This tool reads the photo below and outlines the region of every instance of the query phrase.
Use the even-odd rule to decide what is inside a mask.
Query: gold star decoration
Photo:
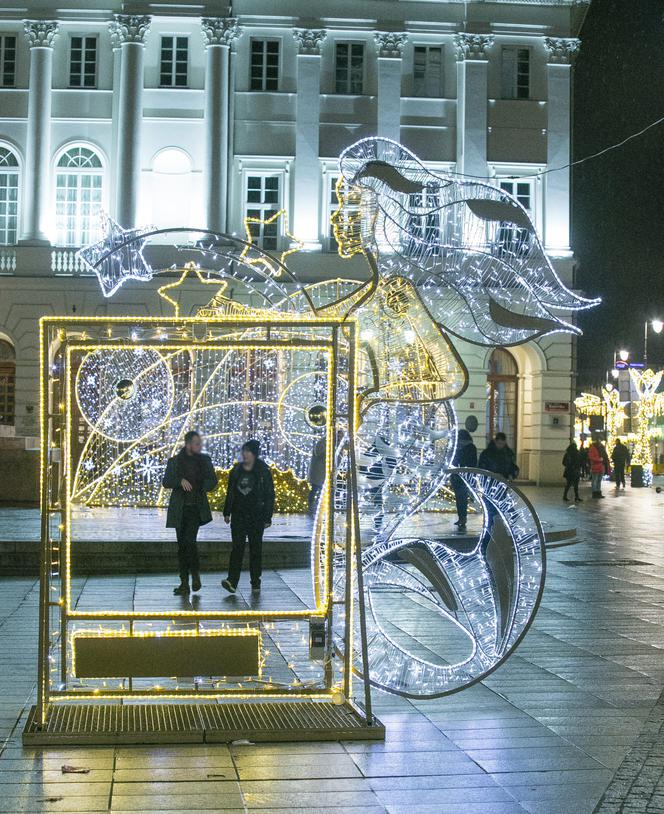
[[[290,242],[289,248],[281,252],[279,261],[284,267],[286,258],[290,255],[301,250],[304,246],[303,242],[298,239],[288,231],[288,217],[286,211],[282,209],[274,213],[268,218],[245,217],[244,224],[247,244],[240,255],[240,260],[252,266],[262,266],[268,276],[277,277],[282,273],[281,268],[271,264],[266,256],[262,254],[258,257],[252,258],[248,257],[250,250],[256,247],[251,229],[251,224],[268,225],[278,222],[283,217],[283,232]]]
[[[200,283],[204,285],[215,285],[218,289],[214,296],[215,299],[220,296],[224,292],[228,285],[226,281],[222,281],[216,278],[205,277],[198,266],[192,260],[184,265],[182,272],[178,280],[164,285],[158,288],[158,294],[174,307],[174,316],[179,319],[180,313],[180,308],[179,303],[167,294],[165,292],[169,290],[178,288],[182,285],[191,272],[195,273]]]

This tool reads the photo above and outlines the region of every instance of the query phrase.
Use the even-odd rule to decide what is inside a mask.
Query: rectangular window
[[[363,95],[364,64],[364,45],[360,43],[337,43],[335,54],[335,93],[340,94]]]
[[[72,36],[70,42],[70,70],[69,83],[70,87],[95,87],[96,83],[97,48],[97,36]]]
[[[277,91],[279,83],[280,40],[268,39],[251,39],[250,89],[254,91]]]
[[[12,35],[0,35],[0,87],[12,87],[15,85],[16,63],[16,36]]]
[[[410,193],[409,198],[408,240],[407,250],[410,255],[420,258],[425,258],[440,253],[442,239],[441,228],[440,198],[438,185],[427,185],[426,191],[419,193]]]
[[[188,36],[162,36],[161,41],[160,64],[160,87],[187,87],[188,81]]]
[[[245,204],[245,216],[262,222],[249,223],[249,227],[254,243],[261,248],[268,250],[277,250],[279,240],[279,219],[275,217],[271,223],[266,223],[282,209],[281,186],[281,175],[274,174],[251,174],[246,177]]]
[[[496,241],[502,252],[509,252],[518,256],[529,249],[531,234],[528,229],[520,228],[510,222],[501,222],[498,228]],[[500,189],[514,197],[524,208],[533,222],[532,202],[533,191],[531,181],[522,181],[504,180],[499,183]]]
[[[16,244],[18,219],[18,171],[0,168],[0,244],[11,245]]]
[[[442,48],[433,46],[414,46],[413,75],[413,96],[439,98],[443,95]]]
[[[530,49],[513,46],[507,46],[502,48],[502,99],[530,99]]]

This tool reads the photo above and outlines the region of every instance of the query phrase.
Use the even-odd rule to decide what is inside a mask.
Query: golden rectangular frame
[[[161,327],[166,331],[178,331],[183,338],[157,342],[161,349],[224,346],[276,348],[281,347],[324,350],[330,354],[328,399],[331,407],[336,408],[338,367],[341,340],[347,357],[348,398],[346,417],[349,438],[350,472],[346,516],[345,550],[346,554],[346,587],[344,600],[346,616],[341,688],[346,699],[352,695],[353,614],[359,611],[363,658],[366,667],[366,637],[363,623],[363,597],[360,589],[358,606],[355,610],[354,579],[362,581],[356,567],[360,560],[356,481],[354,473],[354,438],[359,416],[356,393],[357,333],[355,321],[324,317],[272,315],[261,314],[254,317],[43,317],[40,321],[40,397],[41,442],[40,463],[41,514],[40,629],[37,719],[45,722],[50,704],[57,701],[172,698],[207,701],[211,698],[303,698],[329,700],[336,692],[329,682],[325,691],[318,689],[290,693],[278,688],[253,692],[229,690],[202,691],[144,690],[134,692],[123,689],[114,692],[55,690],[50,686],[51,612],[57,608],[60,618],[61,671],[66,671],[67,624],[70,619],[129,620],[130,631],[136,619],[172,619],[176,614],[197,622],[210,619],[255,622],[290,617],[308,618],[316,616],[332,618],[332,522],[327,522],[325,591],[315,610],[296,611],[158,612],[77,612],[69,607],[70,500],[71,472],[68,442],[65,463],[64,489],[60,491],[60,503],[52,504],[56,422],[65,421],[64,434],[71,432],[71,379],[67,363],[66,401],[55,405],[52,395],[51,341],[65,345],[66,358],[76,349],[134,347],[147,343],[133,340],[132,333],[137,329]],[[265,331],[265,339],[234,339],[214,334],[214,329],[241,332],[254,329]],[[60,538],[66,545],[55,545],[50,532],[52,515],[62,512],[64,516]],[[52,596],[52,568],[57,561],[62,591],[56,602]],[[371,717],[370,688],[366,668],[364,672],[365,715]],[[331,338],[327,340],[301,338],[306,331],[313,332],[328,328]],[[328,478],[326,501],[329,518],[333,512],[332,478]],[[103,341],[86,336],[89,329],[106,330],[107,336]],[[295,338],[280,339],[272,336],[295,328],[301,333]],[[328,433],[328,466],[333,467],[333,433]],[[333,408],[330,423],[338,421]]]

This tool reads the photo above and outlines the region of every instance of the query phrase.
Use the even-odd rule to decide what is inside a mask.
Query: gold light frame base
[[[23,734],[23,745],[31,747],[65,745],[70,746],[183,743],[227,743],[241,739],[257,742],[367,740],[385,740],[385,726],[375,718],[367,722],[364,712],[347,703],[338,705],[328,702],[299,701],[295,702],[270,702],[166,704],[58,704],[50,706],[46,722],[41,726],[36,706],[32,707]]]

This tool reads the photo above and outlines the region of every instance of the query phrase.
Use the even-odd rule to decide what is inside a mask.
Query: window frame
[[[86,202],[93,206],[98,203],[99,213],[105,209],[107,189],[107,161],[103,153],[96,145],[85,142],[76,142],[66,144],[56,153],[53,164],[53,188],[55,245],[65,247],[79,247],[94,241],[99,236],[93,224],[96,213],[85,214],[80,211]],[[66,222],[70,217],[66,212],[61,216],[58,212],[60,203],[70,203],[66,200],[62,202],[58,200],[58,175],[69,175],[76,176],[76,198],[74,202],[77,210],[74,216],[76,223],[73,241],[69,241],[68,234],[70,230]],[[86,149],[96,156],[100,163],[100,167],[60,167],[59,164],[65,155],[77,149]],[[80,180],[84,175],[99,176],[101,180],[99,187],[99,201],[84,202],[80,195],[84,190]],[[65,220],[65,224],[61,229],[59,222],[61,217]],[[72,187],[65,185],[62,189],[68,192]],[[87,237],[85,226],[80,225],[87,222]],[[91,186],[90,191],[96,188]]]
[[[413,47],[412,82],[412,95],[416,98],[444,98],[444,67],[445,49],[443,45],[423,43],[419,44],[415,43]],[[424,70],[422,78],[424,89],[426,92],[427,78],[427,67],[429,63],[428,56],[431,51],[438,51],[440,55],[438,83],[438,92],[434,94],[425,92],[421,93],[417,93],[416,66],[416,54],[418,50],[425,50],[425,56]]]
[[[0,150],[5,150],[16,159],[16,165],[4,165],[0,164],[0,175],[14,175],[16,178],[16,210],[13,240],[5,239],[5,232],[8,238],[10,234],[9,228],[5,225],[5,228],[0,227],[0,246],[9,245],[7,246],[16,245],[19,237],[20,229],[21,203],[21,187],[22,165],[20,156],[15,148],[11,145],[4,142],[0,142]],[[1,217],[8,221],[8,216],[5,212],[5,216],[0,216],[0,223],[2,222]],[[9,199],[5,203],[10,204]],[[7,189],[11,188],[8,184]]]
[[[68,65],[68,87],[74,89],[96,89],[98,80],[98,61],[99,57],[98,36],[95,34],[73,34],[69,36]],[[87,76],[85,69],[88,62],[86,58],[87,49],[86,42],[87,40],[94,42],[94,68],[91,85],[85,83]],[[74,81],[73,67],[73,62],[74,40],[81,39],[81,49],[80,65],[78,77],[78,81]]]
[[[279,92],[281,87],[282,65],[282,42],[280,37],[251,37],[249,45],[249,88],[250,92]],[[269,57],[268,48],[269,44],[276,44],[276,68],[275,87],[268,87],[268,82],[272,82],[273,78],[268,76],[268,57]],[[254,77],[254,44],[262,44],[260,72],[260,77]],[[255,78],[259,86],[255,88],[254,84]]]
[[[0,88],[12,88],[16,87],[16,78],[18,63],[18,37],[16,33],[10,32],[2,32],[0,35]],[[5,79],[6,43],[7,38],[13,39],[13,56],[12,81],[8,83]]]
[[[361,96],[365,95],[366,81],[366,42],[357,40],[341,40],[334,43],[334,91],[335,95],[349,96]],[[361,50],[361,57],[362,61],[361,70],[360,91],[358,92],[352,89],[352,80],[351,76],[352,64],[352,47],[359,47]],[[339,48],[344,46],[349,49],[347,54],[348,62],[346,70],[346,81],[345,79],[346,90],[339,90]]]
[[[190,71],[190,50],[189,35],[185,34],[173,34],[165,33],[160,35],[159,46],[159,61],[158,65],[159,75],[159,87],[164,88],[185,89],[189,87]],[[180,39],[185,41],[186,54],[185,63],[184,83],[178,83],[178,66],[178,51],[181,46],[177,43]],[[164,58],[164,45],[167,40],[171,40],[170,53],[170,62],[171,64],[169,72],[164,70],[165,61]],[[164,76],[169,73],[169,79],[165,83]]]
[[[269,213],[275,213],[281,211],[287,211],[286,202],[286,173],[284,169],[264,167],[242,168],[242,223],[243,239],[246,239],[244,225],[246,217],[259,217],[263,219],[269,219]],[[263,202],[249,201],[249,179],[258,177],[264,180],[268,178],[278,178],[278,200],[275,204],[271,202]],[[283,240],[283,218],[276,219],[276,233],[274,237],[275,246],[265,246],[265,237],[263,224],[259,224],[257,229],[252,231],[252,243],[258,247],[267,251],[277,251],[281,248]],[[262,183],[261,188],[261,198],[267,189]]]
[[[512,44],[503,46],[501,50],[501,99],[506,100],[513,100],[520,101],[532,99],[532,47],[525,45]],[[520,57],[520,52],[527,53],[527,66],[525,91],[521,93],[520,76],[525,75],[520,72],[520,67],[523,63]],[[508,64],[507,60],[508,54],[510,59],[509,74],[507,68]]]

